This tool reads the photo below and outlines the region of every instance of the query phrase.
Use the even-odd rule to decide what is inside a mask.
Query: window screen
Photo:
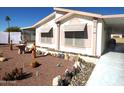
[[[53,33],[53,28],[47,33],[41,33],[41,41],[42,43],[46,43],[51,44],[52,43]]]
[[[66,46],[79,47],[85,47],[83,45],[86,39],[88,39],[88,35],[87,31],[74,31],[72,32],[68,31],[70,32],[66,31],[65,34],[65,44]]]

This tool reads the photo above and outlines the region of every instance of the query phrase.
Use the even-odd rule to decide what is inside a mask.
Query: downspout
[[[93,18],[93,55],[96,56],[97,56],[97,30],[98,18]]]
[[[60,22],[55,23],[57,24],[57,50],[60,50]]]

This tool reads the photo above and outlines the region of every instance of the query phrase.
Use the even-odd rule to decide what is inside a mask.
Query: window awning
[[[64,31],[84,31],[85,29],[86,24],[82,24],[80,25],[65,25],[64,27]]]
[[[41,33],[49,33],[49,31],[54,27],[47,27],[40,29],[41,31]]]

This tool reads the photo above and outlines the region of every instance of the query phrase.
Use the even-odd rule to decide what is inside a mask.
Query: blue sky
[[[0,31],[4,31],[5,30],[7,26],[7,22],[5,21],[5,17],[8,16],[10,16],[11,20],[10,22],[10,26],[14,26],[23,27],[30,26],[32,25],[43,18],[49,14],[53,12],[53,8],[51,7],[0,7]],[[71,9],[83,11],[88,12],[98,13],[106,15],[107,14],[124,14],[124,7],[67,7],[65,8]]]

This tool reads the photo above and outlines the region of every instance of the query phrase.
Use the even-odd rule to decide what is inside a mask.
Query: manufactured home
[[[111,34],[124,34],[123,29],[124,31],[124,26],[123,28],[124,22],[124,16],[123,14],[117,15],[104,15],[86,12],[79,11],[61,8],[53,8],[54,10],[54,12],[42,19],[31,27],[34,28],[35,28],[35,40],[36,46],[44,47],[60,51],[68,52],[77,53],[85,55],[94,56],[100,56],[104,53],[107,48],[108,41],[111,39]]]

